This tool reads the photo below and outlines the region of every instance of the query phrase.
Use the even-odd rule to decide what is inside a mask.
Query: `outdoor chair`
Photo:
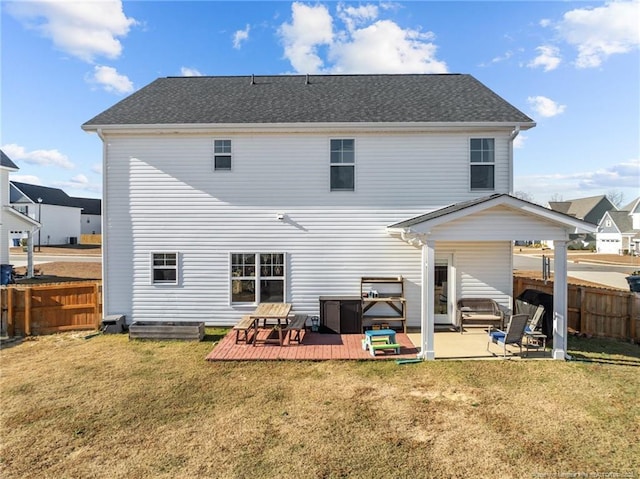
[[[511,315],[506,331],[498,330],[491,328],[488,332],[488,338],[487,351],[491,352],[489,348],[492,342],[503,348],[503,357],[506,357],[506,345],[518,345],[520,349],[520,354],[522,354],[522,348],[523,338],[525,334],[525,329],[529,320],[529,316],[526,314],[518,314],[514,315]]]
[[[533,315],[530,322],[527,325],[525,329],[525,333],[530,334],[528,333],[533,333],[538,329],[542,316],[544,315],[545,309],[543,305],[539,305]]]

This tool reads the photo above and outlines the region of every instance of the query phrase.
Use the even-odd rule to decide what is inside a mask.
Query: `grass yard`
[[[340,478],[417,478],[640,477],[640,347],[631,344],[571,338],[570,348],[580,361],[562,363],[551,361],[515,361],[435,362],[397,366],[393,361],[333,362],[263,362],[207,363],[203,359],[223,332],[210,330],[202,343],[162,342],[130,342],[125,335],[106,335],[85,339],[83,334],[71,333],[37,338],[0,351],[0,475],[4,478],[206,478],[225,477]]]

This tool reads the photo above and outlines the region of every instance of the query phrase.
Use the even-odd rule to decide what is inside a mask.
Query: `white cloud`
[[[520,149],[524,148],[524,144],[525,142],[528,138],[527,136],[521,133],[514,139],[513,143],[513,147],[516,149]]]
[[[304,73],[328,72],[335,73],[443,73],[447,71],[446,64],[436,58],[436,45],[431,42],[435,36],[429,32],[423,32],[418,29],[404,29],[391,20],[378,20],[379,8],[373,5],[362,5],[358,7],[346,7],[341,4],[337,7],[337,15],[345,27],[334,31],[334,19],[324,5],[310,6],[295,2],[292,6],[292,21],[281,25],[279,32],[285,48],[285,56],[297,72]]]
[[[549,27],[552,23],[550,19],[542,19],[541,21],[540,19],[539,25],[544,28],[547,27]]]
[[[119,74],[115,68],[107,66],[96,65],[94,68],[93,74],[88,76],[87,81],[98,84],[106,91],[119,94],[127,94],[133,92],[134,88],[133,84],[127,76]]]
[[[23,183],[42,186],[43,184],[40,178],[34,175],[29,175],[11,174],[9,180]]]
[[[374,20],[378,18],[378,7],[375,5],[362,5],[358,7],[346,6],[339,4],[338,7],[338,15],[345,24],[347,28],[347,30],[352,31],[359,25],[366,24],[366,22]]]
[[[103,56],[113,59],[119,57],[122,51],[122,45],[118,38],[126,36],[132,26],[137,23],[135,19],[129,18],[124,14],[122,2],[118,0],[40,0],[36,2],[32,1],[11,2],[6,4],[7,11],[12,15],[23,22],[27,28],[31,28],[38,31],[44,36],[51,39],[56,47],[65,52],[88,62],[92,62],[96,56]]]
[[[334,71],[342,73],[443,73],[447,71],[446,63],[435,59],[436,45],[427,41],[433,38],[431,34],[409,29],[402,29],[394,22],[387,20],[381,20],[364,28],[355,30],[350,37],[344,41],[337,42],[332,48],[330,57],[335,60]]]
[[[535,68],[542,67],[545,72],[555,70],[561,62],[561,59],[558,48],[554,46],[543,45],[536,48],[539,53],[540,54],[526,65],[531,68]]]
[[[515,178],[516,185],[523,185],[523,189],[528,189],[538,197],[550,196],[554,193],[561,193],[565,197],[579,197],[585,195],[604,194],[608,191],[626,189],[631,197],[635,198],[640,187],[640,159],[633,159],[594,171],[585,171],[566,174],[552,174],[530,175]]]
[[[203,76],[203,74],[198,70],[194,68],[186,67],[181,67],[181,75],[184,76]]]
[[[553,117],[561,114],[565,111],[566,107],[565,105],[562,105],[546,97],[542,96],[537,96],[533,97],[528,97],[527,101],[531,106],[535,113],[543,117]]]
[[[97,192],[101,192],[101,185],[97,183],[91,183],[85,174],[79,174],[74,176],[68,181],[56,181],[52,183],[55,187],[63,189],[67,194],[74,195],[68,191],[71,190]]]
[[[102,163],[96,163],[98,164],[94,164],[91,168],[91,171],[97,174],[102,175],[103,171],[103,167]]]
[[[616,54],[627,53],[640,47],[640,0],[631,1],[616,1],[608,2],[603,6],[595,8],[583,8],[571,10],[564,14],[562,21],[556,27],[561,37],[567,42],[577,48],[578,54],[575,64],[579,68],[591,68],[600,66],[610,55]]]
[[[233,42],[233,47],[236,49],[240,49],[244,41],[248,40],[249,36],[250,29],[250,25],[248,24],[247,24],[245,29],[243,30],[238,30],[234,33]]]
[[[74,165],[69,160],[67,156],[55,149],[49,150],[38,150],[28,151],[23,147],[16,144],[6,144],[1,148],[8,156],[14,160],[21,161],[25,163],[38,165],[41,166],[55,166],[67,169],[73,169]]]
[[[323,61],[317,53],[318,46],[329,45],[333,39],[332,18],[324,5],[308,6],[294,1],[292,5],[292,22],[282,24],[278,30],[284,44],[285,56],[289,60],[296,71],[304,73],[315,73],[323,70]]]

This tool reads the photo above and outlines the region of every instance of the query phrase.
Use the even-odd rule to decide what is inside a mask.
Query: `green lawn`
[[[570,338],[570,351],[578,361],[440,361],[399,366],[392,361],[332,362],[258,362],[210,363],[203,360],[222,331],[210,330],[202,343],[160,342],[130,342],[125,335],[106,335],[85,339],[80,333],[43,337],[0,351],[0,476],[4,478],[209,478],[213,477],[356,478],[482,478],[563,477],[559,474],[621,474],[613,477],[637,477],[640,470],[640,346],[626,343]]]

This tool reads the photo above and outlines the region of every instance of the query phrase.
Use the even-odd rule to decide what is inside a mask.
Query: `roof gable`
[[[42,198],[42,204],[62,206],[73,207],[78,207],[71,198],[61,189],[23,183],[19,182],[11,181],[10,201],[13,203],[22,202],[26,199],[33,203],[38,203],[38,198]]]
[[[552,210],[566,214],[581,219],[589,219],[590,214],[597,208],[604,211],[609,210],[615,210],[615,206],[608,200],[604,194],[591,197],[581,198],[566,201],[556,202],[549,202],[549,206]]]
[[[17,170],[19,169],[15,163],[1,150],[0,151],[0,167],[3,167],[8,169]]]
[[[633,228],[632,219],[628,211],[610,211],[606,213],[611,219],[620,233],[628,233],[633,232]]]
[[[638,197],[620,209],[622,211],[627,211],[629,214],[640,213],[640,197]]]
[[[533,120],[514,107],[470,75],[454,74],[431,75],[421,74],[403,75],[321,75],[305,76],[295,75],[240,77],[177,77],[159,78],[84,124],[83,128],[90,130],[107,125],[236,124],[409,122],[466,122],[519,124],[524,129],[534,126]]]
[[[536,204],[525,201],[507,194],[495,194],[455,204],[388,226],[388,230],[392,232],[399,232],[412,230],[418,233],[424,233],[441,225],[455,221],[499,207],[504,207],[536,217],[565,228],[578,229],[585,232],[596,232],[596,226],[568,215],[554,211]],[[483,229],[490,230],[490,225],[485,224]]]

